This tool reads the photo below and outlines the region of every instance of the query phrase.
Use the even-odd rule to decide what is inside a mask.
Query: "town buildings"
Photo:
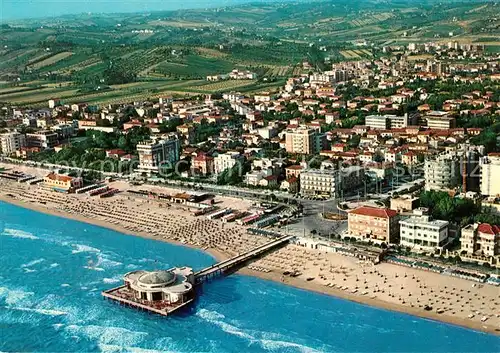
[[[418,207],[419,202],[419,198],[418,197],[408,196],[405,195],[403,196],[392,197],[390,201],[390,209],[395,210],[399,212],[411,211]]]
[[[240,164],[240,168],[241,174],[243,171],[243,167],[241,164],[244,158],[239,152],[235,151],[229,151],[229,152],[218,154],[214,159],[214,170],[215,174],[221,174],[224,170],[232,168],[238,163]]]
[[[407,127],[410,124],[408,123],[409,119],[407,114],[402,116],[392,115],[368,115],[365,119],[365,125],[373,129],[379,129],[383,130],[388,129],[398,129]]]
[[[462,252],[471,255],[478,255],[488,257],[494,257],[500,255],[500,226],[496,225],[492,225],[485,223],[480,224],[476,223],[474,224],[470,224],[462,228],[461,237],[460,239]]]
[[[214,158],[206,153],[202,152],[199,152],[192,160],[192,168],[193,174],[198,175],[206,176],[214,173]]]
[[[303,195],[322,195],[330,197],[337,195],[340,182],[340,173],[338,170],[324,169],[308,169],[300,172],[300,193]]]
[[[59,142],[57,133],[48,130],[39,131],[34,133],[30,133],[26,134],[26,145],[29,147],[36,147],[42,149],[50,149],[55,147]]]
[[[413,250],[417,250],[432,251],[437,248],[446,245],[448,240],[448,231],[449,221],[435,220],[430,216],[426,214],[427,210],[417,209],[411,217],[399,221],[400,227],[400,245],[411,248]]]
[[[485,196],[500,196],[500,153],[490,153],[481,166],[481,194]]]
[[[349,235],[364,241],[371,241],[379,243],[397,243],[399,239],[399,216],[396,211],[385,208],[379,208],[367,206],[362,206],[348,212],[348,233]]]
[[[11,132],[5,133],[0,135],[0,153],[6,156],[10,156],[18,151],[26,145],[25,135],[18,132]]]
[[[362,184],[364,179],[364,168],[357,166],[352,166],[339,169],[306,169],[300,173],[300,193],[304,195],[318,195],[330,197],[335,197],[341,195],[343,191],[352,189]]]
[[[305,154],[313,154],[317,151],[316,134],[316,130],[314,129],[303,127],[292,130],[288,130],[286,133],[286,143],[285,147],[286,151],[290,153]]]
[[[431,158],[425,161],[424,171],[425,181],[425,188],[427,191],[432,190],[444,190],[442,191],[450,190],[460,184],[460,160],[455,156],[441,155],[433,159]]]
[[[144,173],[158,173],[161,167],[164,167],[168,169],[172,169],[176,166],[174,164],[179,160],[180,152],[180,143],[175,133],[167,136],[159,138],[154,138],[147,141],[139,142],[137,146],[137,152],[139,156],[139,162],[138,171]]]
[[[426,122],[427,127],[431,129],[450,129],[456,127],[456,120],[454,117],[450,116],[449,112],[435,111],[431,111],[426,114],[424,118]]]

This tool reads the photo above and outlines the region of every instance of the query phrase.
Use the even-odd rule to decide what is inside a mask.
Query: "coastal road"
[[[347,228],[347,221],[333,221],[324,219],[321,215],[323,212],[336,213],[342,214],[346,212],[338,209],[338,199],[329,199],[324,201],[312,200],[298,200],[303,206],[303,216],[296,219],[294,223],[280,229],[281,232],[285,231],[300,236],[309,236],[312,232],[316,231],[316,234],[319,234],[327,236],[332,233],[338,234]]]

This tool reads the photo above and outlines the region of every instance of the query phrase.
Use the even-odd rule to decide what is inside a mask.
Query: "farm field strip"
[[[360,58],[360,56],[352,50],[344,50],[339,53],[347,59]]]
[[[46,66],[51,65],[59,61],[69,57],[74,54],[71,52],[63,52],[56,54],[49,57],[43,60],[30,65],[28,68],[34,70],[39,69]]]
[[[25,95],[21,96],[17,96],[11,97],[8,100],[9,103],[15,103],[21,105],[28,105],[32,103],[36,103],[44,101],[47,101],[52,98],[62,98],[71,97],[76,95],[78,91],[76,88],[72,90],[61,91],[55,92],[52,90],[45,92],[31,94],[26,97]],[[0,96],[0,101],[4,101],[4,97]]]
[[[5,98],[12,99],[20,98],[35,93],[58,92],[57,91],[57,89],[41,86],[42,87],[38,87],[35,91],[31,90],[29,92],[25,90],[23,91],[16,91],[16,92],[0,94],[0,101],[4,100]]]
[[[92,56],[87,59],[72,65],[66,66],[55,71],[53,72],[60,73],[68,73],[72,71],[78,71],[95,64],[102,62],[100,58],[96,56]]]
[[[14,93],[13,94],[36,89],[36,88],[31,87],[27,86],[14,86],[10,87],[0,88],[0,96],[5,94],[6,95],[12,93]]]
[[[184,88],[188,91],[191,90],[200,92],[204,92],[208,93],[229,90],[237,88],[254,84],[257,80],[224,80],[226,81],[221,81],[198,86],[188,86]]]

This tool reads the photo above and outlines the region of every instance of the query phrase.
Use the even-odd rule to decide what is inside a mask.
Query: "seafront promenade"
[[[409,313],[490,332],[500,327],[500,305],[498,297],[498,287],[473,283],[466,280],[387,263],[377,265],[351,257],[307,248],[296,244],[290,244],[253,262],[251,268],[242,269],[242,273],[248,274],[368,304]],[[220,260],[227,259],[268,243],[269,238],[249,233],[246,227],[195,216],[184,205],[168,204],[159,200],[135,198],[124,192],[108,199],[91,198],[86,195],[62,194],[49,191],[39,186],[22,184],[6,180],[0,180],[0,196],[2,200],[40,211],[54,214],[114,229],[123,232],[198,248],[207,251]],[[251,202],[227,198],[218,198],[222,206],[242,210],[251,206]],[[114,182],[113,187],[124,190],[125,185]],[[295,277],[283,276],[285,272],[299,274]],[[169,189],[159,189],[167,194]],[[433,307],[429,312],[424,308]]]

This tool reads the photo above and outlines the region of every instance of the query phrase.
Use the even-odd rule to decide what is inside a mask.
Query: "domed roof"
[[[140,282],[144,284],[150,285],[169,284],[173,282],[175,280],[176,276],[174,273],[166,270],[162,270],[164,271],[159,271],[149,272],[141,276],[138,280]]]

